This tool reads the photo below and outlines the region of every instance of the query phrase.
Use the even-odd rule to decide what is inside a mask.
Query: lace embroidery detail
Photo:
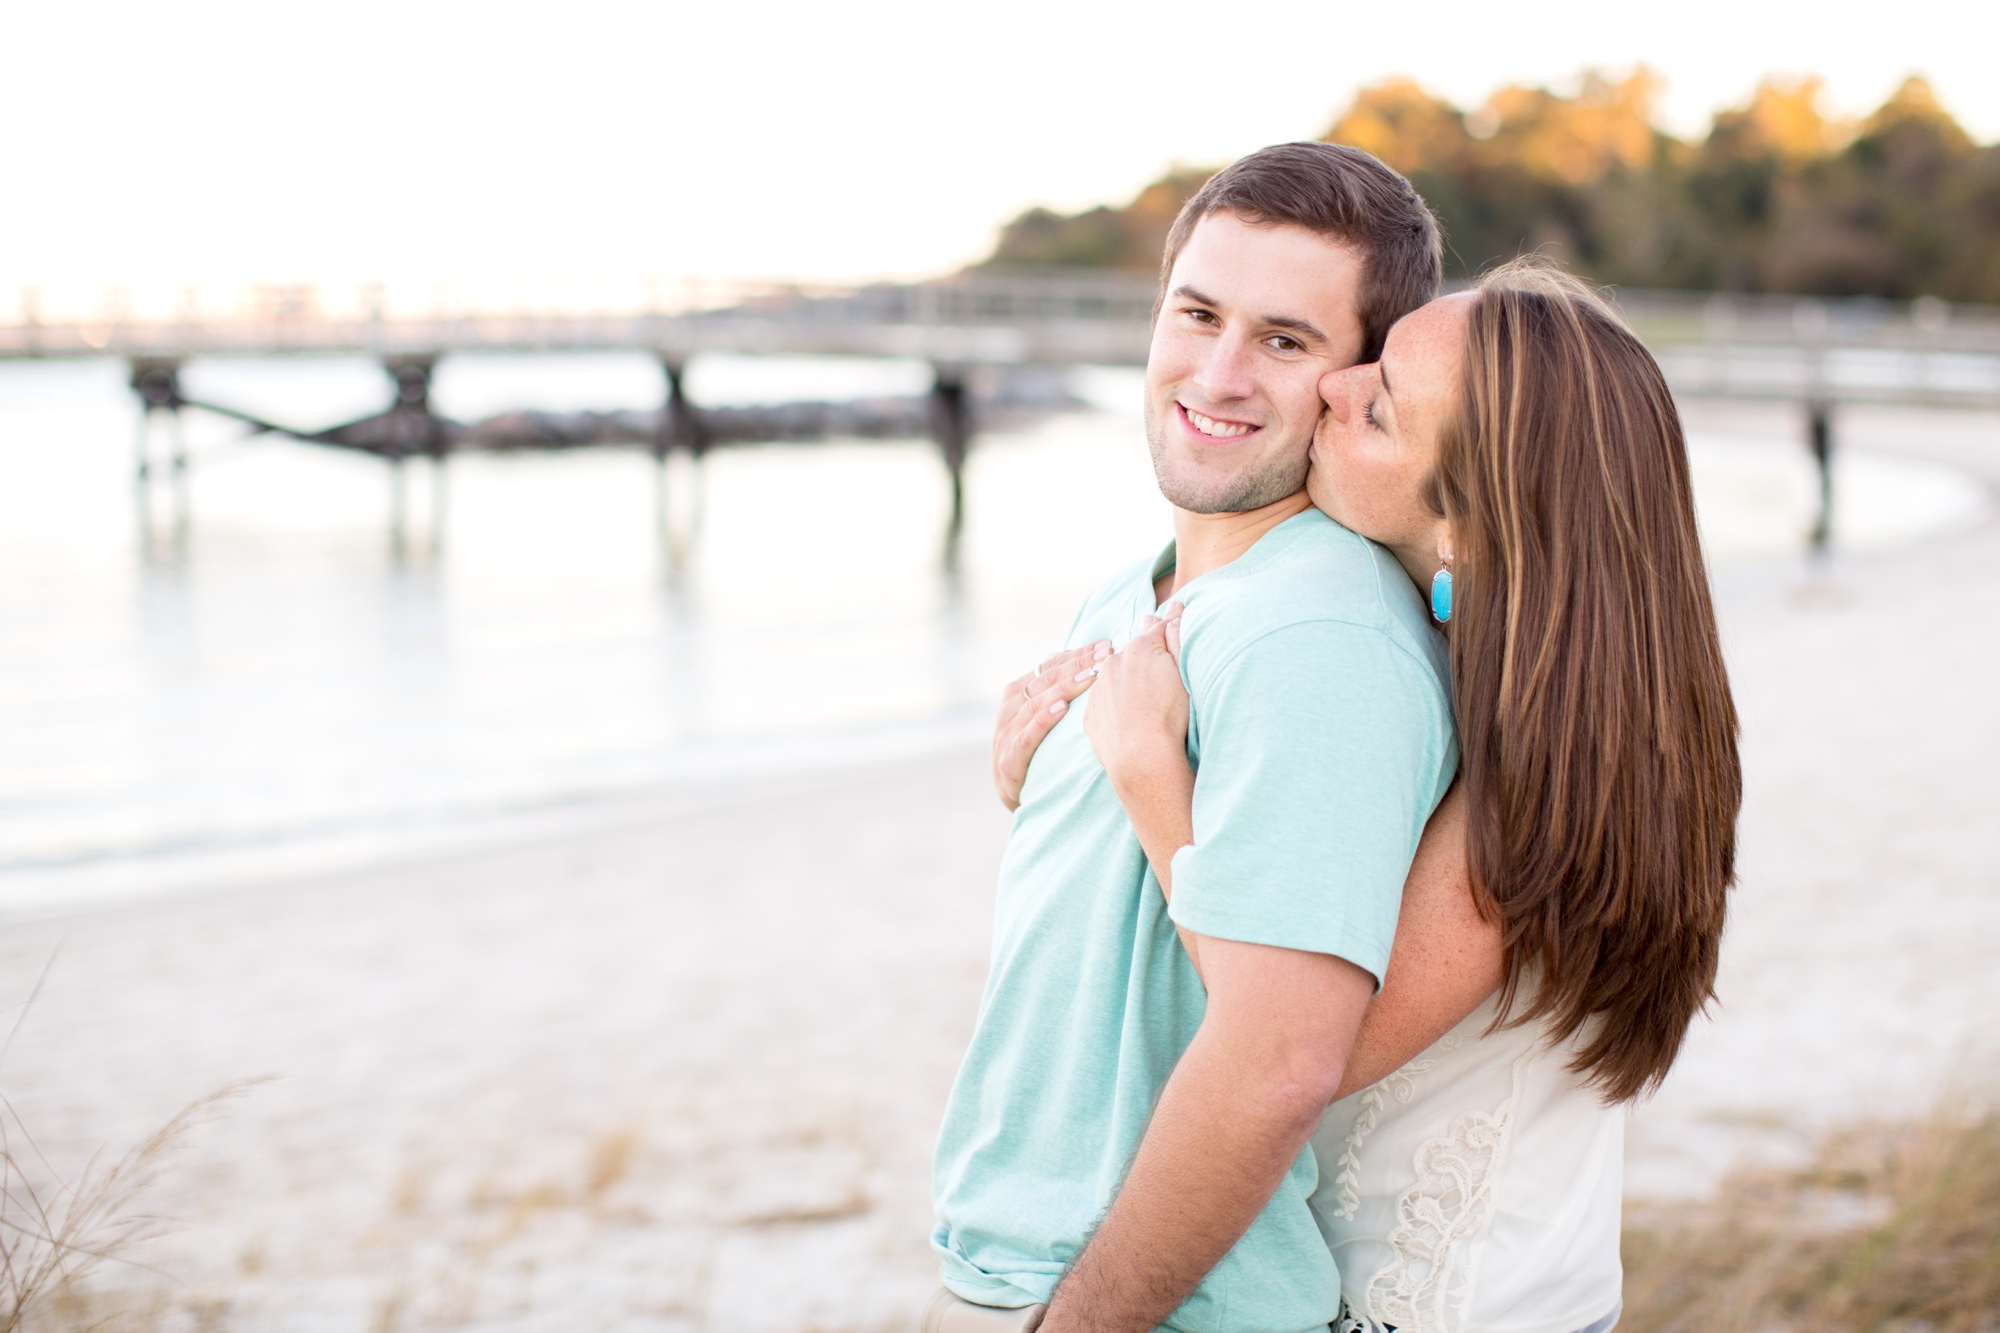
[[[1359,1208],[1359,1152],[1378,1123],[1391,1095],[1400,1103],[1408,1104],[1415,1092],[1415,1076],[1432,1068],[1435,1060],[1416,1060],[1373,1084],[1360,1095],[1362,1108],[1343,1144],[1343,1149],[1336,1161],[1338,1169],[1335,1179],[1338,1189],[1334,1217],[1352,1220]]]
[[[1353,1309],[1343,1295],[1338,1315],[1331,1326],[1332,1333],[1396,1333],[1396,1331]]]
[[[1510,1120],[1512,1096],[1491,1112],[1466,1111],[1453,1120],[1446,1136],[1425,1142],[1415,1153],[1416,1184],[1398,1201],[1396,1223],[1387,1241],[1396,1256],[1370,1279],[1365,1302],[1373,1318],[1404,1333],[1430,1333],[1454,1328],[1467,1296],[1469,1276],[1462,1271],[1467,1244],[1485,1224]]]

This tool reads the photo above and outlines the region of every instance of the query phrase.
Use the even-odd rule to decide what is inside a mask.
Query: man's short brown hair
[[[1212,177],[1181,209],[1166,240],[1155,318],[1164,299],[1174,263],[1199,222],[1212,213],[1227,212],[1254,224],[1295,225],[1354,247],[1364,260],[1357,308],[1363,334],[1361,360],[1377,360],[1390,327],[1404,315],[1435,298],[1442,278],[1441,242],[1435,217],[1407,180],[1368,153],[1353,147],[1319,142],[1296,142],[1267,147],[1245,156]]]

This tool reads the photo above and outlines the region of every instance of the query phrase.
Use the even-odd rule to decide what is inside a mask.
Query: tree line
[[[1449,274],[1464,278],[1523,251],[1549,253],[1595,281],[1639,287],[2000,302],[2000,144],[1979,146],[1941,105],[1924,79],[1912,77],[1872,114],[1852,121],[1826,116],[1818,79],[1766,79],[1744,105],[1719,112],[1700,141],[1681,140],[1656,127],[1659,78],[1643,68],[1620,80],[1586,73],[1573,93],[1508,86],[1473,111],[1462,110],[1405,79],[1363,89],[1321,137],[1366,149],[1407,175],[1441,219]],[[1180,168],[1147,186],[1129,204],[1065,215],[1034,208],[1005,224],[988,265],[1070,265],[1152,268],[1176,211],[1213,171]]]

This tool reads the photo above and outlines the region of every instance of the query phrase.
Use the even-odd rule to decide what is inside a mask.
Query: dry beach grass
[[[1942,1113],[1926,1122],[1854,1128],[1832,1137],[1808,1169],[1788,1172],[1751,1170],[1731,1178],[1713,1200],[1678,1207],[1630,1210],[1624,1242],[1626,1308],[1620,1327],[1631,1333],[1716,1333],[1867,1333],[1873,1329],[1917,1333],[1986,1333],[2000,1326],[2000,1113]]]
[[[1868,1125],[1833,1134],[1805,1170],[1739,1170],[1707,1201],[1635,1208],[1626,1221],[1624,1329],[1631,1333],[1850,1333],[1989,1333],[2000,1326],[2000,1113],[1957,1110],[1914,1124]],[[118,1294],[91,1290],[86,1279],[98,1264],[123,1262],[164,1220],[143,1212],[148,1185],[166,1168],[171,1150],[220,1097],[193,1106],[110,1166],[41,1198],[14,1152],[23,1127],[7,1112],[0,1222],[0,1333],[156,1333],[167,1326],[224,1327],[225,1303],[187,1306],[157,1286]],[[625,1175],[640,1144],[637,1130],[614,1129],[593,1144],[581,1180],[480,1197],[474,1207],[491,1214],[488,1229],[458,1256],[475,1271],[542,1210],[603,1210],[606,1195]],[[475,1284],[459,1282],[443,1305],[404,1282],[381,1294],[366,1325],[371,1333],[477,1323]],[[870,1201],[859,1195],[832,1209],[750,1219],[752,1226],[827,1221],[868,1211]],[[396,1212],[418,1214],[424,1183],[408,1173],[397,1182]]]
[[[47,967],[19,1006],[0,1051],[0,1333],[46,1324],[96,1326],[105,1321],[89,1316],[88,1280],[103,1265],[137,1264],[137,1251],[169,1227],[169,1220],[147,1210],[150,1189],[170,1168],[174,1153],[197,1125],[214,1116],[224,1103],[243,1092],[248,1085],[230,1086],[193,1102],[113,1160],[94,1153],[73,1175],[52,1164],[5,1092],[4,1062],[47,979]]]

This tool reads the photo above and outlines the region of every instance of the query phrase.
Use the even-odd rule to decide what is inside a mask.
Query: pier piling
[[[178,378],[180,362],[170,359],[139,358],[130,363],[130,383],[140,402],[136,444],[135,479],[138,514],[142,534],[149,542],[153,515],[152,484],[154,480],[153,443],[155,414],[165,413],[168,423],[168,476],[173,509],[173,534],[177,543],[185,538],[189,520],[188,462],[182,412],[185,403]]]
[[[434,554],[441,544],[445,497],[445,471],[448,443],[443,424],[431,410],[429,392],[437,357],[433,355],[413,355],[384,358],[383,365],[395,388],[381,452],[391,466],[391,542],[393,554],[400,560],[408,551],[406,460],[413,456],[423,456],[430,461],[433,510],[429,545]]]
[[[933,433],[943,455],[950,479],[950,509],[943,559],[946,570],[955,570],[958,565],[964,518],[964,466],[971,439],[970,407],[964,368],[942,364],[934,367],[932,398]]]
[[[656,466],[656,511],[663,549],[670,573],[678,574],[683,570],[701,526],[703,507],[702,461],[711,441],[704,421],[684,391],[685,357],[662,354],[660,360],[666,387],[666,402],[651,444]],[[684,528],[676,522],[670,501],[669,457],[677,449],[690,456],[690,489],[688,521]]]
[[[1807,403],[1808,444],[1817,468],[1819,485],[1818,508],[1815,523],[1809,538],[1811,551],[1815,554],[1824,553],[1830,545],[1833,513],[1833,475],[1832,405],[1828,400],[1815,398]]]

